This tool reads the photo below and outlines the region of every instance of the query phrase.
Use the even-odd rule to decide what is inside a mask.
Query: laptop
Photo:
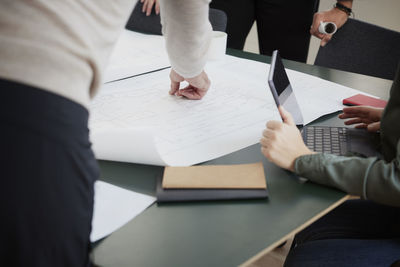
[[[371,133],[364,129],[359,129],[344,127],[314,126],[304,126],[301,131],[304,142],[311,150],[322,153],[328,153],[338,155],[354,155],[367,157],[374,156],[380,156],[379,149],[380,138],[378,133]],[[282,61],[277,50],[273,52],[268,81],[269,86],[277,107],[282,106],[291,113],[297,126],[303,125],[303,119],[300,108],[287,75]]]

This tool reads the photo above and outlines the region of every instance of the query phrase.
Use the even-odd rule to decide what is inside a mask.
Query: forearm
[[[208,18],[209,0],[161,0],[160,4],[161,12],[161,20],[163,28],[163,32],[166,42],[166,46],[172,67],[177,73],[186,78],[194,77],[200,74],[204,68],[206,61],[206,56],[210,42],[212,29]]]
[[[387,162],[373,158],[345,157],[337,156],[326,154],[315,154],[299,157],[295,162],[295,172],[299,175],[309,179],[314,182],[338,188],[350,194],[358,195],[371,200],[385,204],[396,206],[400,206],[400,180],[399,155],[392,162]]]
[[[352,8],[353,0],[338,0],[337,2],[349,8]]]
[[[336,6],[335,4],[334,9],[340,12],[342,12],[349,16],[352,14],[352,7],[353,1],[351,0],[338,0]]]

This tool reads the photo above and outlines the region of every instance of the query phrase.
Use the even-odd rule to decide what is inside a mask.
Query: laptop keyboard
[[[335,127],[313,126],[305,126],[302,131],[303,139],[308,148],[314,151],[322,153],[328,153],[338,155],[344,155],[347,151],[347,140],[346,135],[347,129],[344,127]]]

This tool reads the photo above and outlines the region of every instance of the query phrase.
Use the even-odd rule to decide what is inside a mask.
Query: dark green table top
[[[165,204],[154,204],[123,227],[96,245],[92,254],[94,262],[101,266],[237,266],[269,247],[276,245],[286,236],[295,232],[325,211],[345,198],[346,194],[337,190],[308,182],[304,183],[292,174],[277,167],[270,163],[263,157],[257,144],[204,164],[230,164],[263,162],[270,195],[268,200],[231,201]],[[101,171],[101,179],[121,187],[145,194],[155,195],[156,176],[162,171],[161,167],[124,163],[100,161]],[[291,61],[284,61],[285,67],[307,73],[354,88],[387,98],[391,82],[386,80],[319,67]],[[271,58],[230,49],[230,54],[268,63]],[[321,118],[315,123],[331,125],[343,125],[334,115]]]

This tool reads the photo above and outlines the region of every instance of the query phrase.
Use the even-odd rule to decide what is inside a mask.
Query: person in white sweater
[[[77,0],[73,1],[23,0],[2,0],[0,11],[0,100],[0,116],[2,128],[0,132],[0,158],[1,166],[0,209],[3,215],[0,230],[0,266],[90,266],[89,254],[91,223],[93,207],[93,185],[98,176],[98,166],[91,149],[87,125],[89,113],[87,108],[90,100],[96,93],[102,82],[102,74],[113,46],[136,2],[131,0]],[[163,0],[161,4],[162,24],[172,68],[170,94],[200,100],[207,92],[210,82],[204,70],[205,57],[211,38],[211,26],[208,20],[208,0]],[[181,90],[179,84],[185,80],[190,84]]]

